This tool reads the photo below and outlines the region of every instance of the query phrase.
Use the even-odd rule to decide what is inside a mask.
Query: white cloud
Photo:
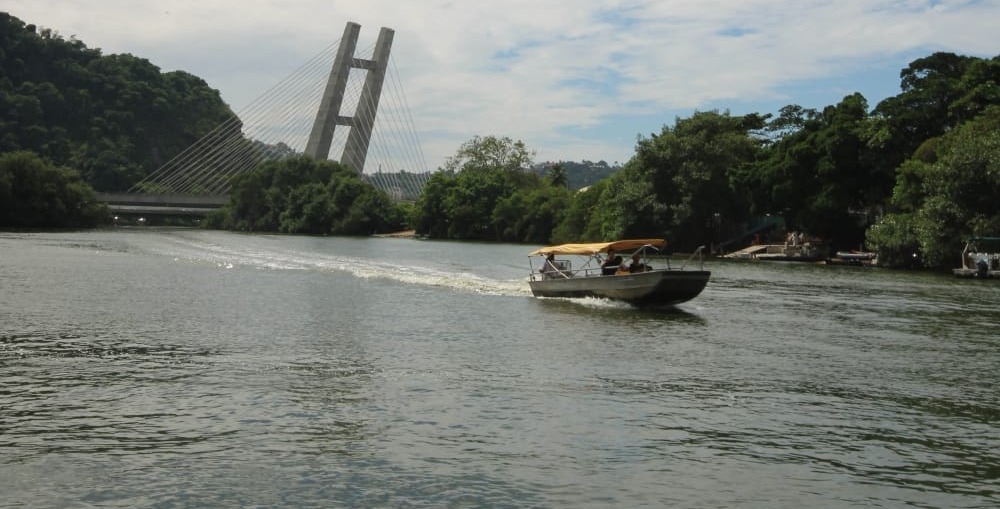
[[[994,21],[1000,18],[1000,0],[843,0],[836,2],[808,0],[528,0],[480,1],[300,0],[293,2],[270,0],[133,0],[5,0],[2,8],[26,22],[48,27],[110,53],[128,52],[148,59],[165,70],[182,69],[207,79],[237,111],[340,37],[347,20],[363,25],[358,49],[372,46],[381,25],[395,29],[393,56],[428,164],[436,168],[464,142],[476,135],[494,134],[523,140],[544,159],[622,161],[631,155],[637,132],[646,135],[695,110],[741,108],[767,112],[777,104],[798,103],[818,109],[846,95],[840,78],[876,70],[881,83],[858,83],[856,90],[893,90],[900,69],[913,58],[941,50],[987,57],[997,53]],[[802,98],[818,98],[826,103],[805,105]],[[885,97],[867,97],[872,105]]]

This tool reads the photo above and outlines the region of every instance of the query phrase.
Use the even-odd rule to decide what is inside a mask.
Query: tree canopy
[[[532,164],[532,153],[523,142],[496,136],[476,137],[462,145],[454,156],[448,160],[444,169],[432,177],[414,206],[411,222],[418,233],[440,238],[513,241],[520,242],[547,242],[553,229],[562,219],[571,194],[560,171],[556,170],[547,179],[527,170]]]
[[[906,161],[899,171],[892,199],[893,212],[880,219],[867,233],[868,240],[890,264],[897,265],[921,264],[925,266],[946,268],[954,263],[961,242],[971,236],[995,236],[1000,230],[1000,104],[987,109],[983,114],[934,140],[922,159],[916,158]]]
[[[677,118],[673,127],[665,126],[658,135],[639,139],[635,154],[621,172],[612,177],[612,187],[620,191],[606,194],[600,207],[604,215],[602,231],[606,237],[653,236],[668,237],[676,247],[689,248],[721,241],[723,221],[730,225],[746,220],[747,199],[733,184],[734,178],[742,168],[753,162],[761,143],[752,133],[764,126],[764,119],[756,114],[735,117],[728,112],[696,112],[688,119]]]
[[[403,228],[406,213],[384,193],[365,181],[358,173],[336,162],[314,160],[303,155],[278,161],[264,163],[252,172],[237,177],[234,181],[229,204],[209,217],[207,226],[247,231],[265,231],[289,233],[351,235],[364,235],[397,231]]]
[[[30,228],[51,227],[93,227],[108,218],[107,207],[96,201],[93,190],[84,184],[77,172],[69,168],[56,166],[29,152],[12,152],[0,154],[0,227]]]
[[[855,93],[844,98],[839,104],[827,107],[821,112],[809,112],[792,122],[796,127],[762,149],[755,164],[740,176],[739,183],[750,190],[752,212],[759,215],[768,213],[782,215],[791,228],[810,232],[814,236],[837,241],[847,246],[857,246],[866,226],[860,218],[867,212],[882,205],[891,192],[893,174],[881,171],[885,168],[877,164],[878,156],[867,141],[869,123],[867,102],[861,94]],[[768,126],[771,131],[787,128],[790,119],[783,115]],[[805,111],[796,107],[787,109],[785,113]]]
[[[450,172],[465,171],[489,171],[497,169],[509,171],[525,171],[532,163],[534,152],[529,150],[521,140],[515,141],[508,137],[488,136],[476,136],[461,145],[454,156],[450,157],[445,163],[443,169]]]

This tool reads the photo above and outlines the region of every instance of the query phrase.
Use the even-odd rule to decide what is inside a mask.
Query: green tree
[[[31,152],[12,152],[0,155],[0,226],[23,228],[54,227],[91,227],[107,221],[109,214],[106,206],[97,202],[92,188],[82,182],[78,173],[68,168],[54,166]]]
[[[677,118],[673,128],[665,126],[660,134],[638,140],[635,156],[612,179],[602,198],[598,215],[603,223],[602,234],[605,239],[621,236],[669,236],[676,247],[686,249],[714,241],[714,229],[719,218],[730,223],[741,223],[746,217],[745,193],[737,192],[733,184],[734,176],[757,156],[761,143],[752,133],[764,126],[764,117],[755,114],[738,116],[712,111],[697,112],[689,119]]]
[[[462,171],[455,176],[455,186],[447,197],[444,204],[449,222],[447,234],[447,238],[477,240],[500,240],[501,234],[494,228],[493,212],[499,200],[509,196],[517,189],[516,180],[510,171],[499,168],[478,168],[474,170]]]
[[[477,136],[462,144],[455,154],[446,161],[443,170],[452,172],[490,170],[524,171],[532,165],[534,152],[527,149],[522,140],[515,141],[508,137],[499,137],[490,135],[485,137]]]
[[[287,233],[324,234],[333,232],[333,209],[331,199],[323,182],[309,182],[289,189],[285,208],[279,213],[279,231]]]
[[[551,241],[555,243],[584,242],[596,242],[601,240],[605,237],[601,234],[601,222],[604,218],[599,218],[600,200],[611,179],[606,178],[583,190],[578,191],[572,194],[568,205],[558,225],[553,229]]]
[[[868,136],[870,145],[879,147],[879,165],[883,167],[882,171],[890,174],[915,152],[925,141],[936,138],[977,116],[992,104],[997,104],[1000,97],[1000,56],[987,60],[944,52],[938,52],[915,60],[900,72],[901,93],[881,101],[872,113],[872,122]]]
[[[572,196],[571,192],[564,187],[549,184],[538,187],[519,189],[509,196],[498,201],[493,213],[493,222],[500,234],[500,240],[530,243],[548,243],[552,237],[552,232],[563,219]]]
[[[418,233],[434,238],[447,238],[450,220],[446,206],[446,200],[456,186],[456,180],[453,173],[440,171],[434,174],[425,185],[411,212],[411,224]]]
[[[558,163],[551,166],[548,171],[547,178],[549,184],[554,186],[563,187],[568,187],[568,176],[566,168],[562,163]]]
[[[1000,105],[989,108],[977,118],[942,136],[938,142],[933,143],[934,154],[925,154],[923,159],[912,159],[901,167],[893,197],[894,212],[887,215],[867,232],[868,241],[878,250],[882,262],[891,265],[905,265],[909,255],[917,254],[923,267],[946,268],[955,263],[955,255],[966,237],[978,235],[995,235],[1000,229],[1000,151]]]
[[[908,213],[893,213],[882,217],[866,231],[866,240],[868,248],[878,253],[878,261],[880,265],[896,268],[917,268],[923,265],[920,255],[921,251],[914,214]]]
[[[481,137],[477,136],[461,146],[453,157],[449,158],[443,169],[431,178],[414,207],[412,222],[418,233],[439,238],[478,240],[507,240],[511,237],[523,237],[519,219],[511,216],[514,203],[526,204],[529,196],[512,197],[520,190],[532,189],[542,185],[541,178],[525,170],[532,165],[531,153],[522,142],[493,136]],[[549,237],[551,225],[544,235],[532,233],[531,238]]]
[[[766,147],[756,164],[741,173],[738,183],[751,190],[751,212],[760,215],[768,213],[783,215],[790,228],[802,230],[831,240],[838,245],[854,248],[863,240],[866,213],[872,213],[884,204],[892,189],[892,175],[883,173],[883,167],[875,163],[875,155],[866,138],[869,131],[867,103],[862,95],[855,93],[844,98],[839,104],[825,108],[821,114],[805,117],[799,128]]]
[[[384,193],[365,181],[362,176],[338,163],[327,161],[317,161],[307,157],[299,156],[263,164],[251,172],[235,179],[228,204],[208,218],[206,226],[248,231],[277,231],[287,233],[358,235],[401,230],[405,213]]]
[[[962,82],[959,86],[962,94],[950,104],[950,111],[957,119],[973,119],[992,106],[1000,105],[1000,55],[989,59],[974,59],[965,70],[962,77]]]
[[[875,109],[875,114],[887,117],[895,136],[904,147],[904,153],[909,154],[924,140],[938,136],[960,123],[977,115],[980,111],[957,110],[952,107],[957,101],[967,95],[968,88],[971,84],[963,79],[977,58],[957,55],[952,53],[939,52],[926,57],[915,60],[900,72],[902,93],[882,101]]]
[[[664,237],[670,224],[662,218],[669,215],[669,206],[658,199],[653,182],[645,178],[632,177],[641,171],[630,160],[622,171],[612,176],[603,188],[597,204],[597,209],[592,215],[587,229],[600,240],[610,240],[631,237]]]

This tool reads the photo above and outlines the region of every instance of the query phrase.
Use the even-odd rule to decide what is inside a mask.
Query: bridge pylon
[[[339,125],[351,128],[339,162],[359,173],[363,173],[369,145],[388,63],[394,32],[391,28],[381,27],[371,60],[355,58],[354,54],[361,26],[353,22],[348,22],[329,76],[323,96],[305,149],[304,154],[315,159],[325,159],[329,157],[335,127]],[[365,69],[367,73],[357,107],[353,116],[340,115],[348,79],[352,68]]]

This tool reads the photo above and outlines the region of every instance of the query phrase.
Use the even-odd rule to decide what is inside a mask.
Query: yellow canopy
[[[605,253],[610,250],[617,251],[626,251],[638,248],[646,245],[650,245],[658,249],[662,249],[667,243],[661,239],[628,239],[611,242],[595,243],[565,244],[545,247],[532,251],[529,255],[546,255],[550,254],[567,255],[591,255],[599,253]]]

